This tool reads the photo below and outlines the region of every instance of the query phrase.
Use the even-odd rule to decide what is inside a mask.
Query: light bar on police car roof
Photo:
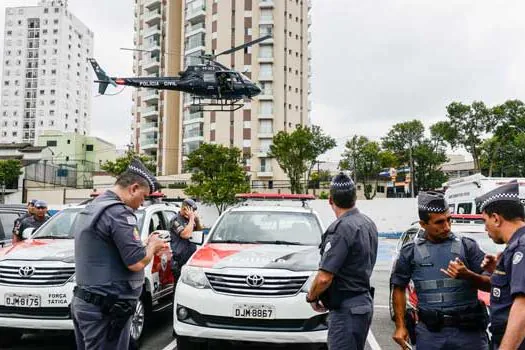
[[[155,191],[157,192],[154,192],[147,196],[149,198],[161,198],[166,197],[166,194],[163,193],[159,191]]]
[[[284,194],[266,193],[268,194],[262,193],[244,193],[242,194],[237,194],[235,198],[243,199],[274,200],[313,200],[317,198],[314,195],[308,194]]]

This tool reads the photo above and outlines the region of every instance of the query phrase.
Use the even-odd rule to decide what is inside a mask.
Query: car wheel
[[[178,338],[177,336],[177,350],[207,350],[208,346],[207,342],[195,342],[191,341],[189,337],[183,337],[179,336]]]
[[[142,336],[146,323],[146,305],[144,301],[145,299],[142,295],[138,301],[135,310],[134,314],[132,316],[130,328],[130,332],[132,341],[133,342],[138,345]]]
[[[16,329],[8,328],[1,328],[0,331],[0,348],[6,347],[10,347],[17,344],[21,339],[23,334],[22,332]]]

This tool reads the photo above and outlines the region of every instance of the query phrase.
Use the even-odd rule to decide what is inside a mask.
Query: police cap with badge
[[[330,186],[330,190],[333,191],[344,191],[355,192],[355,185],[351,178],[342,172],[341,172],[333,178],[331,183]]]
[[[476,198],[475,201],[479,211],[483,212],[490,204],[501,201],[512,202],[520,204],[519,191],[519,185],[516,179],[509,182],[492,190],[485,194]]]
[[[160,185],[155,177],[144,165],[138,158],[134,158],[131,162],[126,172],[132,173],[140,176],[146,180],[148,184],[151,193],[157,191],[160,187]]]
[[[420,212],[433,213],[445,213],[448,209],[448,204],[442,193],[431,191],[425,192],[419,192],[418,197],[418,209]]]

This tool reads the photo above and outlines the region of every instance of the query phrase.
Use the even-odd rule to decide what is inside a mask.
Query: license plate
[[[36,308],[41,307],[41,297],[38,295],[25,295],[9,294],[5,296],[5,306],[19,307]]]
[[[273,305],[251,304],[235,304],[233,308],[233,318],[256,319],[275,319],[275,308]]]

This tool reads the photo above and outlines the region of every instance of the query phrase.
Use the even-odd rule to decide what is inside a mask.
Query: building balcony
[[[273,92],[269,91],[271,92],[265,91],[263,90],[260,95],[257,96],[257,99],[260,100],[272,100],[274,99]]]
[[[159,112],[157,107],[155,106],[151,106],[153,107],[145,107],[141,109],[141,115],[144,119],[145,118],[157,117]]]
[[[193,136],[191,137],[183,138],[183,143],[187,143],[196,141],[200,141],[202,142],[204,141],[204,137],[202,136]]]
[[[274,3],[273,0],[259,0],[259,7],[262,8],[272,8],[274,7]]]
[[[142,101],[146,103],[146,104],[150,104],[157,105],[159,101],[159,92],[154,90],[146,90],[146,94],[143,96]]]
[[[153,35],[159,35],[160,37],[161,31],[160,26],[157,25],[146,29],[143,33],[143,37],[145,38],[149,37]]]
[[[269,148],[265,149],[260,149],[255,153],[256,157],[263,158],[267,158],[268,156],[269,150],[270,152]]]
[[[266,168],[264,169],[259,169],[257,172],[257,177],[261,178],[264,177],[273,177],[273,171],[270,169]]]
[[[141,134],[147,134],[154,133],[158,132],[158,123],[156,122],[144,122],[140,124],[140,128]]]
[[[185,31],[185,37],[190,37],[196,34],[201,33],[206,34],[205,22],[200,22],[194,25],[190,25],[186,26]]]
[[[312,18],[310,13],[308,16],[308,26],[309,28],[312,24]]]
[[[148,10],[152,10],[158,8],[160,8],[161,4],[161,0],[145,0],[144,5]]]
[[[204,123],[204,117],[197,117],[199,118],[189,119],[184,119],[183,121],[183,125],[187,125],[197,123]]]
[[[190,22],[191,24],[196,23],[200,21],[204,21],[206,16],[206,6],[201,6],[203,7],[199,7],[191,9],[187,9],[186,12],[186,21]]]
[[[273,16],[261,16],[259,20],[259,25],[272,24],[272,25],[274,24],[274,20]]]
[[[273,75],[273,73],[259,73],[258,81],[272,81],[274,80]]]
[[[148,150],[157,149],[158,147],[158,139],[156,138],[143,138],[141,139],[140,140],[140,148],[143,150]]]
[[[147,12],[144,15],[144,22],[149,25],[152,26],[160,24],[161,20],[161,13],[160,8],[159,10]]]
[[[273,56],[269,57],[258,57],[258,63],[273,63],[274,61],[274,60]]]
[[[260,130],[257,134],[257,137],[260,138],[266,139],[271,138],[273,138],[274,134],[273,132],[261,131]]]
[[[307,0],[308,11],[309,10],[311,10],[312,6],[312,0]]]
[[[272,114],[258,114],[258,119],[274,119],[274,115]]]
[[[150,60],[143,61],[142,64],[142,68],[147,72],[151,74],[151,73],[155,73],[158,72],[160,65],[160,61],[155,59],[148,59]]]

